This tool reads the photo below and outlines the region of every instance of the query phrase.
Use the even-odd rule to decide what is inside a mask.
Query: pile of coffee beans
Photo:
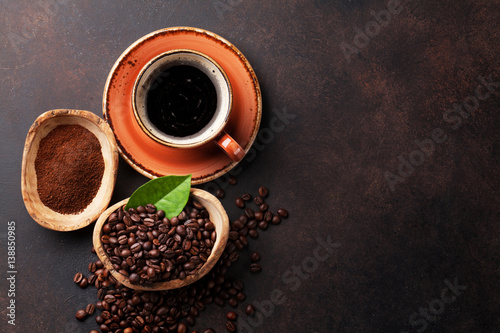
[[[167,219],[163,210],[157,210],[153,203],[126,210],[121,207],[111,214],[103,226],[101,240],[103,247],[114,267],[118,272],[128,277],[132,284],[166,281],[177,279],[183,280],[187,276],[195,274],[205,263],[210,255],[217,237],[214,223],[210,221],[208,211],[198,202],[190,198],[186,206],[178,216]]]
[[[226,313],[225,329],[229,332],[237,332],[237,308],[243,304],[243,314],[254,316],[255,308],[250,304],[244,304],[246,298],[243,281],[227,277],[227,271],[239,258],[239,252],[248,246],[248,237],[257,238],[260,231],[267,229],[269,223],[278,225],[289,213],[281,208],[273,214],[264,200],[268,193],[266,188],[262,187],[254,198],[248,193],[239,197],[244,203],[246,207],[240,216],[230,224],[230,238],[221,257],[214,267],[206,276],[194,283],[182,288],[168,291],[148,292],[132,290],[121,285],[109,272],[100,260],[90,263],[88,267],[90,274],[87,278],[81,272],[75,275],[74,282],[83,288],[89,285],[96,286],[98,299],[94,308],[90,305],[76,313],[77,320],[84,320],[93,314],[95,308],[101,312],[94,318],[101,332],[128,333],[151,332],[182,333],[187,332],[216,333],[211,327],[200,331],[187,328],[195,326],[196,319],[207,306],[213,303],[221,307],[227,304],[236,310]],[[250,256],[251,265],[250,270],[255,271],[255,267],[259,267],[260,254],[253,252]],[[87,284],[80,284],[83,279],[87,279]],[[147,213],[147,206],[145,214],[157,214],[160,212]],[[116,233],[116,226],[121,222],[116,222],[114,225]],[[256,208],[251,208],[252,200]],[[90,333],[99,333],[93,329]],[[119,266],[125,260],[121,259]]]

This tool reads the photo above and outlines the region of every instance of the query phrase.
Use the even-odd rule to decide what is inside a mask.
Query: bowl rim
[[[212,270],[224,251],[229,237],[229,219],[225,210],[221,203],[215,196],[208,192],[197,188],[191,188],[190,193],[193,197],[202,199],[211,203],[221,216],[222,220],[222,231],[217,230],[217,239],[212,252],[205,263],[195,274],[187,276],[185,279],[181,280],[178,279],[146,284],[137,284],[131,283],[128,277],[118,272],[113,266],[109,257],[105,252],[100,239],[102,232],[102,228],[110,214],[125,205],[130,198],[124,199],[116,203],[103,212],[95,224],[92,238],[95,251],[98,257],[114,279],[126,287],[136,290],[145,291],[160,291],[178,289],[191,284],[202,278]]]

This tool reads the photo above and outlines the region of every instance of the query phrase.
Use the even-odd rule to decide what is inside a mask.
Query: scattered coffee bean
[[[229,320],[226,324],[226,329],[230,332],[236,332],[236,327],[234,323],[230,321]]]
[[[254,219],[255,217],[255,213],[252,209],[248,208],[246,208],[245,211],[245,215],[247,219]]]
[[[260,264],[256,263],[252,263],[251,265],[250,263],[250,271],[253,272],[257,272],[261,271],[262,268]]]
[[[79,310],[77,311],[75,316],[77,320],[82,321],[86,319],[87,315],[86,311],[84,310]]]
[[[255,312],[255,309],[253,305],[252,304],[248,304],[245,309],[245,313],[250,316],[251,314],[252,316]]]
[[[91,304],[88,304],[85,311],[86,311],[87,315],[92,315],[94,312],[96,308],[96,307],[93,303],[89,303]]]
[[[88,268],[89,272],[94,273],[95,273],[95,272],[97,269],[96,264],[93,262],[91,262],[88,266]]]
[[[230,311],[226,313],[226,318],[231,321],[235,321],[237,318],[237,313],[233,311]]]
[[[254,263],[259,261],[260,260],[260,256],[259,253],[255,252],[253,252],[250,257],[250,260]]]
[[[186,333],[187,331],[187,325],[183,323],[179,323],[178,327],[177,328],[177,333]]]
[[[267,211],[269,207],[267,203],[263,203],[259,206],[259,210],[264,213],[265,212]]]
[[[288,216],[288,211],[284,209],[280,208],[277,212],[279,216],[283,218],[287,218]]]
[[[236,295],[236,300],[239,302],[243,302],[246,298],[246,297],[245,293],[241,292],[238,292]]]
[[[259,195],[263,198],[267,197],[268,193],[268,189],[266,187],[262,186],[263,187],[260,187],[258,191]]]
[[[74,283],[78,284],[82,281],[83,277],[83,274],[79,272],[75,274],[74,279],[73,278]]]
[[[223,199],[225,196],[225,191],[222,189],[218,189],[216,192],[216,197],[220,199]]]
[[[245,207],[245,203],[243,199],[240,197],[238,197],[235,201],[236,206],[240,208],[244,208]]]
[[[253,198],[252,197],[250,194],[246,193],[242,195],[241,198],[245,201],[249,201]]]
[[[88,285],[88,279],[84,277],[83,277],[81,281],[80,282],[79,284],[78,282],[79,287],[84,288],[86,288]]]
[[[238,302],[236,298],[233,297],[229,299],[228,302],[229,305],[235,308],[238,306]]]
[[[242,282],[239,280],[234,280],[232,283],[232,285],[235,289],[239,291],[243,290],[244,286]]]
[[[266,230],[268,227],[268,222],[264,220],[263,220],[259,222],[258,227],[262,230]]]
[[[229,178],[228,184],[229,183],[231,185],[236,185],[237,183],[237,179],[236,177],[231,175]]]
[[[274,215],[271,221],[272,224],[276,225],[280,223],[281,221],[281,219],[279,215]]]
[[[215,333],[215,331],[213,329],[209,328],[207,329],[206,329],[202,332],[205,333]]]
[[[88,283],[91,285],[94,285],[97,279],[97,276],[93,274],[91,275],[90,275],[88,279]]]
[[[254,201],[255,204],[259,206],[264,203],[264,201],[262,197],[260,196],[255,196],[253,201]]]
[[[273,217],[273,216],[272,212],[268,210],[268,211],[265,212],[264,216],[264,220],[267,222],[271,222]]]

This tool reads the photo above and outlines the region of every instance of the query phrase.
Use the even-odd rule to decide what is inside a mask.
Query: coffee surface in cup
[[[154,81],[147,95],[146,104],[148,117],[157,129],[171,136],[183,137],[195,134],[204,128],[210,121],[216,112],[217,104],[217,95],[215,87],[210,78],[201,70],[192,66],[184,65],[180,65],[171,67],[160,73]]]

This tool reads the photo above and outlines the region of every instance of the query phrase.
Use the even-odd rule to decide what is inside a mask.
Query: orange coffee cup
[[[140,72],[134,84],[132,95],[132,103],[134,114],[142,130],[150,137],[156,141],[167,146],[178,148],[191,148],[214,142],[234,161],[240,161],[245,155],[244,149],[228,134],[223,130],[231,114],[232,100],[232,90],[230,82],[222,67],[214,60],[201,52],[187,49],[176,49],[160,54],[147,63]]]

